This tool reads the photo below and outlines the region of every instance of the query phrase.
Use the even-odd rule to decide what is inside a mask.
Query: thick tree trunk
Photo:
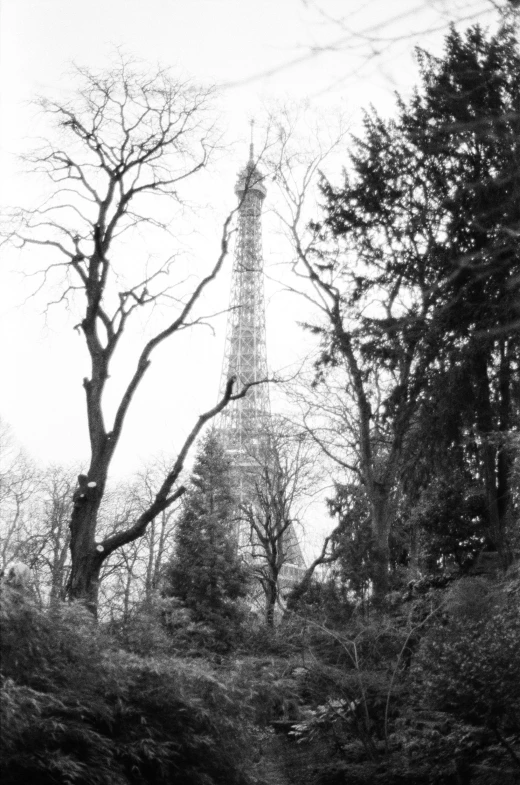
[[[502,349],[499,392],[499,422],[494,422],[487,362],[488,358],[486,352],[482,351],[474,358],[474,374],[478,417],[477,422],[482,440],[481,457],[488,514],[489,538],[499,554],[503,569],[507,568],[511,562],[511,554],[506,533],[506,525],[509,508],[509,475],[510,469],[506,446],[493,439],[494,432],[508,432],[509,411],[503,409],[509,410],[509,395],[510,373],[506,357]]]
[[[97,484],[88,483],[86,477],[80,475],[79,486],[74,495],[74,504],[70,523],[71,533],[70,549],[71,553],[71,569],[67,589],[67,595],[72,600],[80,600],[95,616],[97,612],[97,603],[100,571],[105,555],[95,540],[95,534],[98,514],[101,497],[101,490]]]
[[[269,575],[266,581],[263,581],[263,586],[265,594],[265,622],[268,627],[274,627],[276,604],[278,601],[278,597],[280,590],[279,582],[280,578],[280,567],[276,564],[271,563],[268,567],[269,571]]]
[[[419,576],[419,562],[421,550],[419,536],[419,530],[417,524],[413,522],[410,529],[409,550],[408,575],[410,580],[417,580]]]
[[[389,493],[385,486],[379,483],[375,483],[370,498],[372,530],[374,539],[372,580],[373,584],[373,599],[376,604],[383,600],[388,591],[389,564],[390,560],[389,545],[390,520],[389,513]]]
[[[275,615],[275,610],[278,597],[278,579],[273,576],[272,575],[265,588],[266,600],[266,610],[265,614],[266,624],[269,627],[274,627]]]
[[[100,556],[95,550],[90,549],[75,556],[74,561],[74,565],[69,579],[68,590],[68,595],[71,600],[78,600],[84,603],[86,608],[95,616],[97,615],[97,609],[99,582],[99,578],[102,562]]]

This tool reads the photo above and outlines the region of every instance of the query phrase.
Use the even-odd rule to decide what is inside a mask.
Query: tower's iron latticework
[[[249,163],[239,175],[235,189],[239,201],[237,238],[232,279],[230,308],[222,377],[222,394],[229,377],[236,377],[235,390],[241,389],[246,385],[267,379],[263,266],[261,234],[261,218],[262,204],[266,194],[263,177],[253,161],[253,147],[251,143]],[[265,431],[270,413],[268,384],[253,384],[244,398],[232,402],[222,413],[220,426],[227,451],[247,454]]]
[[[230,377],[235,377],[235,392],[252,383],[245,396],[230,403],[220,415],[219,430],[227,453],[231,458],[238,475],[237,479],[241,497],[247,498],[247,489],[255,479],[255,469],[262,454],[268,454],[268,445],[270,421],[270,406],[268,384],[260,382],[267,380],[264,285],[261,221],[262,208],[266,193],[263,176],[254,161],[253,146],[251,142],[249,162],[239,174],[234,191],[238,199],[238,221],[226,341],[222,373],[221,395]],[[293,570],[303,568],[305,563],[292,525],[284,535],[286,554]],[[243,544],[247,534],[243,531],[239,537]]]

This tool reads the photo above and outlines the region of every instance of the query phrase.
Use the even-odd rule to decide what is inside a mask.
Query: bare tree
[[[19,560],[32,569],[35,579],[35,587],[42,603],[63,599],[69,564],[68,555],[70,540],[69,524],[72,506],[72,498],[77,470],[58,466],[40,467],[17,445],[6,423],[1,423],[0,428],[0,568],[4,570],[9,562]]]
[[[250,551],[252,555],[252,572],[261,585],[265,600],[265,618],[268,625],[274,625],[275,612],[284,584],[292,586],[305,571],[298,538],[304,510],[315,492],[319,478],[312,444],[305,434],[297,431],[286,422],[278,419],[271,424],[264,442],[249,457],[249,475],[246,481],[248,489],[248,501],[241,504],[241,513],[250,532]],[[296,580],[287,574],[293,565],[298,574]]]
[[[100,611],[109,609],[112,617],[122,614],[125,619],[136,606],[150,603],[157,591],[164,566],[172,555],[174,548],[174,531],[176,524],[177,505],[172,505],[161,512],[150,523],[142,537],[113,552],[111,558],[104,562],[101,582]],[[130,521],[137,519],[155,499],[155,489],[168,470],[168,461],[164,456],[155,460],[143,469],[129,482],[121,483],[106,492],[103,506],[100,512],[98,532],[114,533],[128,528]]]
[[[10,561],[27,559],[27,548],[34,538],[34,532],[31,526],[36,494],[40,484],[40,474],[37,467],[27,454],[16,443],[9,425],[0,420],[0,568],[3,572]]]
[[[185,490],[177,484],[187,453],[204,425],[245,389],[234,394],[231,378],[219,402],[197,419],[173,462],[156,487],[152,501],[127,527],[98,539],[96,535],[100,505],[104,497],[108,474],[132,401],[148,370],[155,350],[165,341],[204,318],[194,313],[203,293],[219,273],[227,253],[233,212],[224,221],[217,258],[197,279],[184,280],[174,253],[159,259],[145,252],[139,259],[142,232],[162,232],[171,249],[174,234],[169,226],[185,203],[181,195],[183,183],[203,171],[217,142],[212,113],[212,91],[175,79],[164,69],[148,75],[124,60],[108,72],[98,73],[77,67],[80,86],[72,102],[41,100],[41,109],[57,123],[59,144],[51,142],[28,158],[34,170],[45,176],[50,184],[50,196],[40,209],[18,211],[16,228],[10,231],[10,239],[22,248],[33,245],[52,255],[44,273],[44,281],[57,273],[60,290],[56,301],[73,305],[81,311],[78,329],[83,336],[92,368],[84,382],[91,459],[86,474],[79,476],[71,518],[71,570],[67,593],[96,610],[100,570],[105,560],[116,550],[142,536],[151,522],[173,504]],[[119,399],[110,423],[102,401],[121,341],[134,315],[168,304],[161,327],[137,350],[134,370]],[[166,220],[160,221],[157,216],[166,208]],[[163,206],[164,196],[169,198],[169,208]]]
[[[150,524],[143,539],[145,544],[143,579],[144,599],[149,602],[158,588],[164,566],[171,558],[174,548],[174,533],[176,521],[177,506],[170,506],[162,511]],[[166,458],[160,458],[139,473],[134,491],[137,495],[136,500],[144,510],[153,500],[155,487],[157,483],[157,478],[167,470],[167,462]]]
[[[403,3],[389,3],[384,0],[360,0],[350,3],[339,3],[335,0],[301,0],[307,26],[312,32],[312,44],[302,42],[287,59],[276,66],[246,76],[230,85],[246,84],[312,63],[336,55],[337,65],[332,61],[330,69],[330,89],[347,85],[350,80],[358,85],[364,80],[373,82],[375,73],[394,91],[396,85],[392,67],[400,55],[418,44],[423,45],[436,34],[449,29],[450,25],[491,24],[497,21],[513,23],[518,18],[519,8],[518,0],[426,0]]]
[[[415,324],[429,313],[430,303],[424,291],[410,291],[402,298],[399,289],[372,288],[366,297],[356,300],[349,296],[355,288],[360,269],[355,249],[342,247],[339,243],[327,242],[320,227],[308,221],[308,201],[313,199],[322,168],[330,151],[326,149],[302,160],[293,152],[298,143],[291,135],[291,130],[282,122],[279,129],[280,155],[275,174],[284,202],[280,215],[294,250],[293,270],[299,281],[294,288],[313,305],[319,317],[308,328],[318,336],[321,343],[315,367],[316,374],[307,399],[302,399],[302,411],[306,428],[328,457],[341,467],[343,474],[357,479],[365,488],[370,508],[370,523],[374,539],[373,589],[376,601],[385,595],[388,583],[389,539],[395,488],[406,435],[412,423],[427,370],[435,356],[433,342],[421,344],[422,333],[407,330],[408,323]],[[371,354],[370,343],[378,329],[386,341],[392,363],[377,363]],[[417,237],[422,230],[423,252],[426,257],[435,241],[431,224],[417,228]],[[389,248],[388,252],[398,258],[401,248]],[[392,216],[387,220],[391,231]]]
[[[49,599],[51,603],[64,599],[70,568],[69,550],[70,546],[70,530],[69,525],[72,508],[72,496],[75,485],[75,473],[73,469],[66,469],[56,466],[51,466],[43,473],[42,480],[43,508],[39,526],[41,534],[42,546],[35,567],[38,572],[49,585]]]

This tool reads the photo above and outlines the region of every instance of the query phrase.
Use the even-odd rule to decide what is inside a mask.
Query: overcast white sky
[[[105,66],[116,45],[150,63],[162,62],[202,81],[221,86],[221,109],[230,140],[237,141],[201,200],[215,202],[214,221],[202,246],[209,255],[218,249],[215,226],[232,204],[234,176],[247,155],[248,120],[253,115],[262,120],[263,105],[273,99],[305,101],[322,112],[338,106],[356,125],[362,108],[372,103],[385,115],[392,111],[394,89],[407,94],[417,79],[412,47],[420,43],[440,53],[443,26],[452,18],[496,24],[492,0],[321,0],[317,3],[301,0],[0,0],[0,202],[3,207],[31,200],[32,186],[16,156],[31,146],[31,137],[45,130],[28,101],[38,93],[66,94],[73,85],[68,70],[70,60],[91,67]],[[62,463],[82,461],[86,455],[86,427],[81,380],[88,372],[85,354],[71,315],[54,311],[47,324],[42,314],[42,299],[25,301],[28,283],[20,276],[25,257],[2,250],[0,309],[1,350],[0,417],[10,422],[18,439],[38,460]],[[132,471],[158,451],[172,452],[201,409],[213,404],[217,395],[224,342],[224,325],[221,319],[215,337],[208,333],[184,337],[179,348],[165,347],[155,360],[153,372],[139,393],[114,468],[118,474]],[[295,323],[299,307],[271,285],[268,289],[268,351],[270,364],[275,370],[293,364],[301,353],[301,333]],[[279,257],[278,239],[267,217],[264,238],[266,264]],[[215,294],[224,308],[227,302],[231,259]]]

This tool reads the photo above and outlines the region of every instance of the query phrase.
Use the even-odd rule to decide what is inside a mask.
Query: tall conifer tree
[[[211,625],[218,635],[227,635],[240,618],[240,599],[246,595],[247,577],[245,567],[237,552],[234,514],[235,506],[230,465],[216,433],[212,430],[201,444],[191,478],[191,485],[183,500],[183,509],[178,523],[176,535],[176,552],[169,569],[168,592],[179,598],[192,613],[194,620]]]

